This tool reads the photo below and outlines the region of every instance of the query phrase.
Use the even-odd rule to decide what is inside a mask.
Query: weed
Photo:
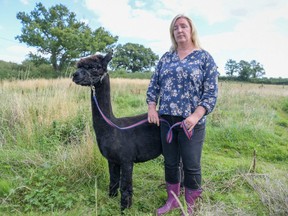
[[[7,180],[1,179],[0,180],[0,197],[2,197],[7,196],[10,190],[11,190],[11,186],[9,182]]]
[[[287,98],[284,102],[283,100],[282,110],[288,114],[288,102]]]
[[[70,209],[78,200],[69,188],[71,188],[71,184],[67,184],[67,178],[64,176],[56,176],[52,173],[50,169],[38,169],[36,170],[29,170],[30,177],[25,179],[23,183],[25,185],[13,191],[8,200],[18,204],[21,209],[25,212],[29,212],[33,210],[44,212],[53,211],[53,209]]]

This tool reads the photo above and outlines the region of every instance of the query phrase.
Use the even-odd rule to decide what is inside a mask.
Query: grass
[[[109,177],[106,160],[102,157],[96,144],[91,118],[90,89],[72,84],[71,79],[60,79],[50,80],[38,79],[40,80],[0,81],[0,156],[0,215],[119,215],[120,197],[108,198],[108,187]],[[261,85],[226,82],[220,82],[219,97],[216,109],[208,118],[206,139],[202,156],[203,188],[203,199],[197,203],[196,215],[287,215],[287,196],[288,120],[288,90],[286,86]],[[133,205],[130,209],[125,210],[124,215],[154,215],[156,209],[165,202],[166,196],[164,187],[163,156],[145,163],[136,164],[133,175],[134,192]],[[148,80],[112,78],[111,82],[112,88],[111,96],[114,113],[118,117],[135,115],[146,111],[145,96]],[[166,215],[179,215],[181,210],[176,210]],[[183,196],[179,199],[185,208]]]

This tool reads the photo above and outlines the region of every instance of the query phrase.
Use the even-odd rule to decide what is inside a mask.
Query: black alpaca
[[[133,193],[132,181],[133,163],[144,162],[158,157],[162,151],[160,136],[160,128],[154,124],[145,123],[131,129],[125,130],[120,130],[109,125],[101,115],[95,104],[92,90],[91,95],[93,125],[96,135],[97,141],[101,154],[108,160],[110,177],[109,192],[109,196],[116,196],[120,185],[121,197],[121,210],[123,210],[130,207],[132,203],[132,191]],[[147,119],[147,113],[131,117],[117,118],[113,115],[110,96],[110,85],[109,76],[107,73],[107,66],[112,57],[112,53],[108,53],[106,56],[96,55],[80,60],[77,65],[77,70],[73,75],[73,81],[79,85],[94,87],[99,106],[106,117],[118,126],[123,127],[132,125],[144,119]]]

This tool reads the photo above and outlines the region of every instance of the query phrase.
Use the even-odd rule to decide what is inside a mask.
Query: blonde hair
[[[179,14],[175,16],[170,25],[170,36],[172,44],[170,49],[171,51],[175,51],[176,50],[178,46],[175,39],[174,34],[174,26],[176,21],[180,18],[185,18],[188,22],[191,29],[191,40],[193,44],[194,44],[197,49],[201,49],[200,40],[199,42],[198,34],[196,28],[196,27],[190,18],[183,14]]]

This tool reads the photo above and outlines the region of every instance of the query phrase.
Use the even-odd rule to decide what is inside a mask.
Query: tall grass
[[[119,215],[119,207],[120,198],[109,198],[107,193],[109,177],[106,161],[100,153],[96,143],[91,118],[90,89],[76,85],[69,79],[60,79],[50,80],[38,79],[40,80],[0,81],[0,215]],[[214,112],[208,117],[207,134],[202,157],[204,200],[197,202],[196,215],[287,215],[287,183],[288,99],[288,87],[222,82],[219,85],[219,100]],[[124,215],[154,215],[156,209],[164,203],[166,196],[164,187],[163,156],[145,163],[136,164],[133,175],[134,193],[132,208],[125,210]],[[146,112],[145,94],[149,80],[112,78],[111,83],[111,96],[114,113],[117,117],[128,116]],[[180,215],[180,209],[166,215]],[[183,196],[179,199],[186,208]]]

